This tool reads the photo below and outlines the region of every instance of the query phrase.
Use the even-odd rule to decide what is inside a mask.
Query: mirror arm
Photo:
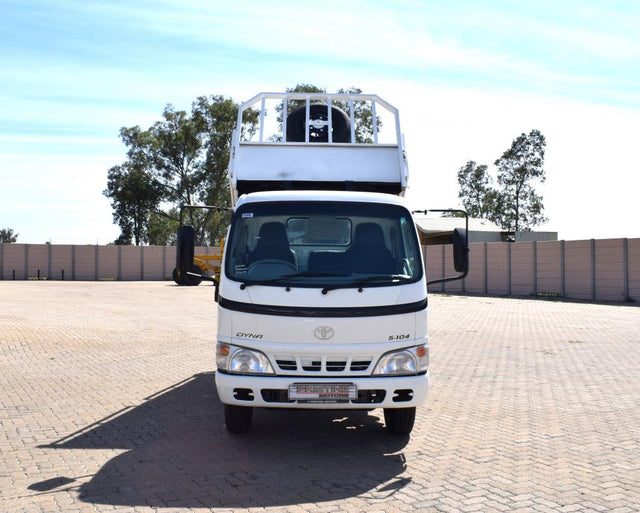
[[[439,283],[454,281],[458,280],[463,279],[467,276],[468,272],[468,268],[465,272],[460,274],[460,275],[449,277],[433,280],[427,281],[427,286]]]
[[[219,292],[219,281],[212,277],[195,273],[190,272],[186,272],[187,275],[199,278],[203,281],[207,281],[212,283],[215,289],[214,292],[214,299],[217,303],[218,302]]]
[[[208,205],[196,205],[184,204],[180,206],[179,217],[179,225],[182,226],[183,224],[183,215],[185,210],[203,209],[207,210],[224,211],[232,211],[233,209],[229,207],[224,207]]]
[[[426,209],[422,210],[413,210],[411,214],[420,213],[427,215],[430,212],[461,213],[465,218],[465,236],[464,245],[465,251],[468,255],[469,249],[469,218],[466,211],[458,209]],[[464,278],[469,274],[468,264],[465,271],[456,276],[448,277],[427,281],[427,286],[435,284],[459,280]]]
[[[218,284],[218,280],[212,277],[191,272],[186,272],[187,275],[194,277],[199,278],[203,281],[213,282],[216,287]]]

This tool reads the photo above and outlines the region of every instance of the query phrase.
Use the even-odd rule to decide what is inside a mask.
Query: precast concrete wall
[[[433,284],[429,290],[451,292],[458,289],[464,292],[497,295],[557,297],[593,301],[629,301],[640,302],[640,239],[593,239],[577,241],[547,241],[508,243],[479,243],[470,245],[470,269],[466,278],[457,282]],[[438,279],[451,272],[448,266],[443,266],[443,256],[452,254],[451,245],[445,246],[428,246],[426,253],[427,276],[429,280]]]
[[[465,280],[430,285],[430,291],[522,296],[550,296],[593,301],[640,301],[640,239],[594,239],[578,241],[492,242],[474,243],[470,245],[470,270]],[[28,244],[0,244],[0,279],[7,280],[44,279],[53,280],[170,280],[175,266],[176,250],[174,246],[116,246]],[[423,246],[428,281],[454,275],[452,245]],[[219,248],[195,247],[195,255],[220,254]]]
[[[119,246],[28,244],[13,244],[0,244],[0,279],[9,280],[45,279],[50,280],[82,280],[86,281],[107,280],[137,281],[142,280],[171,280],[176,258],[176,248],[172,246]],[[220,254],[220,248],[196,247],[195,254]]]
[[[97,258],[98,260],[97,270],[98,274],[97,279],[102,280],[117,279],[119,275],[118,268],[119,270],[118,247],[116,246],[99,246]]]

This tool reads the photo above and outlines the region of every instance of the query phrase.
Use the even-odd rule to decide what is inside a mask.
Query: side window
[[[419,273],[419,262],[417,261],[420,254],[416,246],[415,237],[412,224],[408,221],[406,217],[401,217],[400,223],[402,234],[403,272],[410,276],[414,276]]]
[[[233,271],[234,274],[240,276],[245,274],[247,269],[249,248],[248,247],[249,242],[248,239],[249,228],[247,222],[243,222],[237,227],[235,235],[236,239],[232,247],[232,250],[229,255],[229,266]]]

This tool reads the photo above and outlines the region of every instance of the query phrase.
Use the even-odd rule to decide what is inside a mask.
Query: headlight
[[[273,368],[265,355],[261,352],[219,342],[217,345],[216,356],[216,362],[218,369],[236,374],[274,374]]]
[[[373,372],[373,375],[399,376],[406,375],[414,375],[428,370],[429,360],[429,348],[425,345],[415,347],[391,352],[382,356],[378,362]]]

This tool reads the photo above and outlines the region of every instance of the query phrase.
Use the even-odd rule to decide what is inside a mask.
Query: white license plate
[[[358,397],[356,385],[351,383],[296,383],[289,386],[289,399],[303,401],[316,401],[331,402],[343,400],[352,400]]]

